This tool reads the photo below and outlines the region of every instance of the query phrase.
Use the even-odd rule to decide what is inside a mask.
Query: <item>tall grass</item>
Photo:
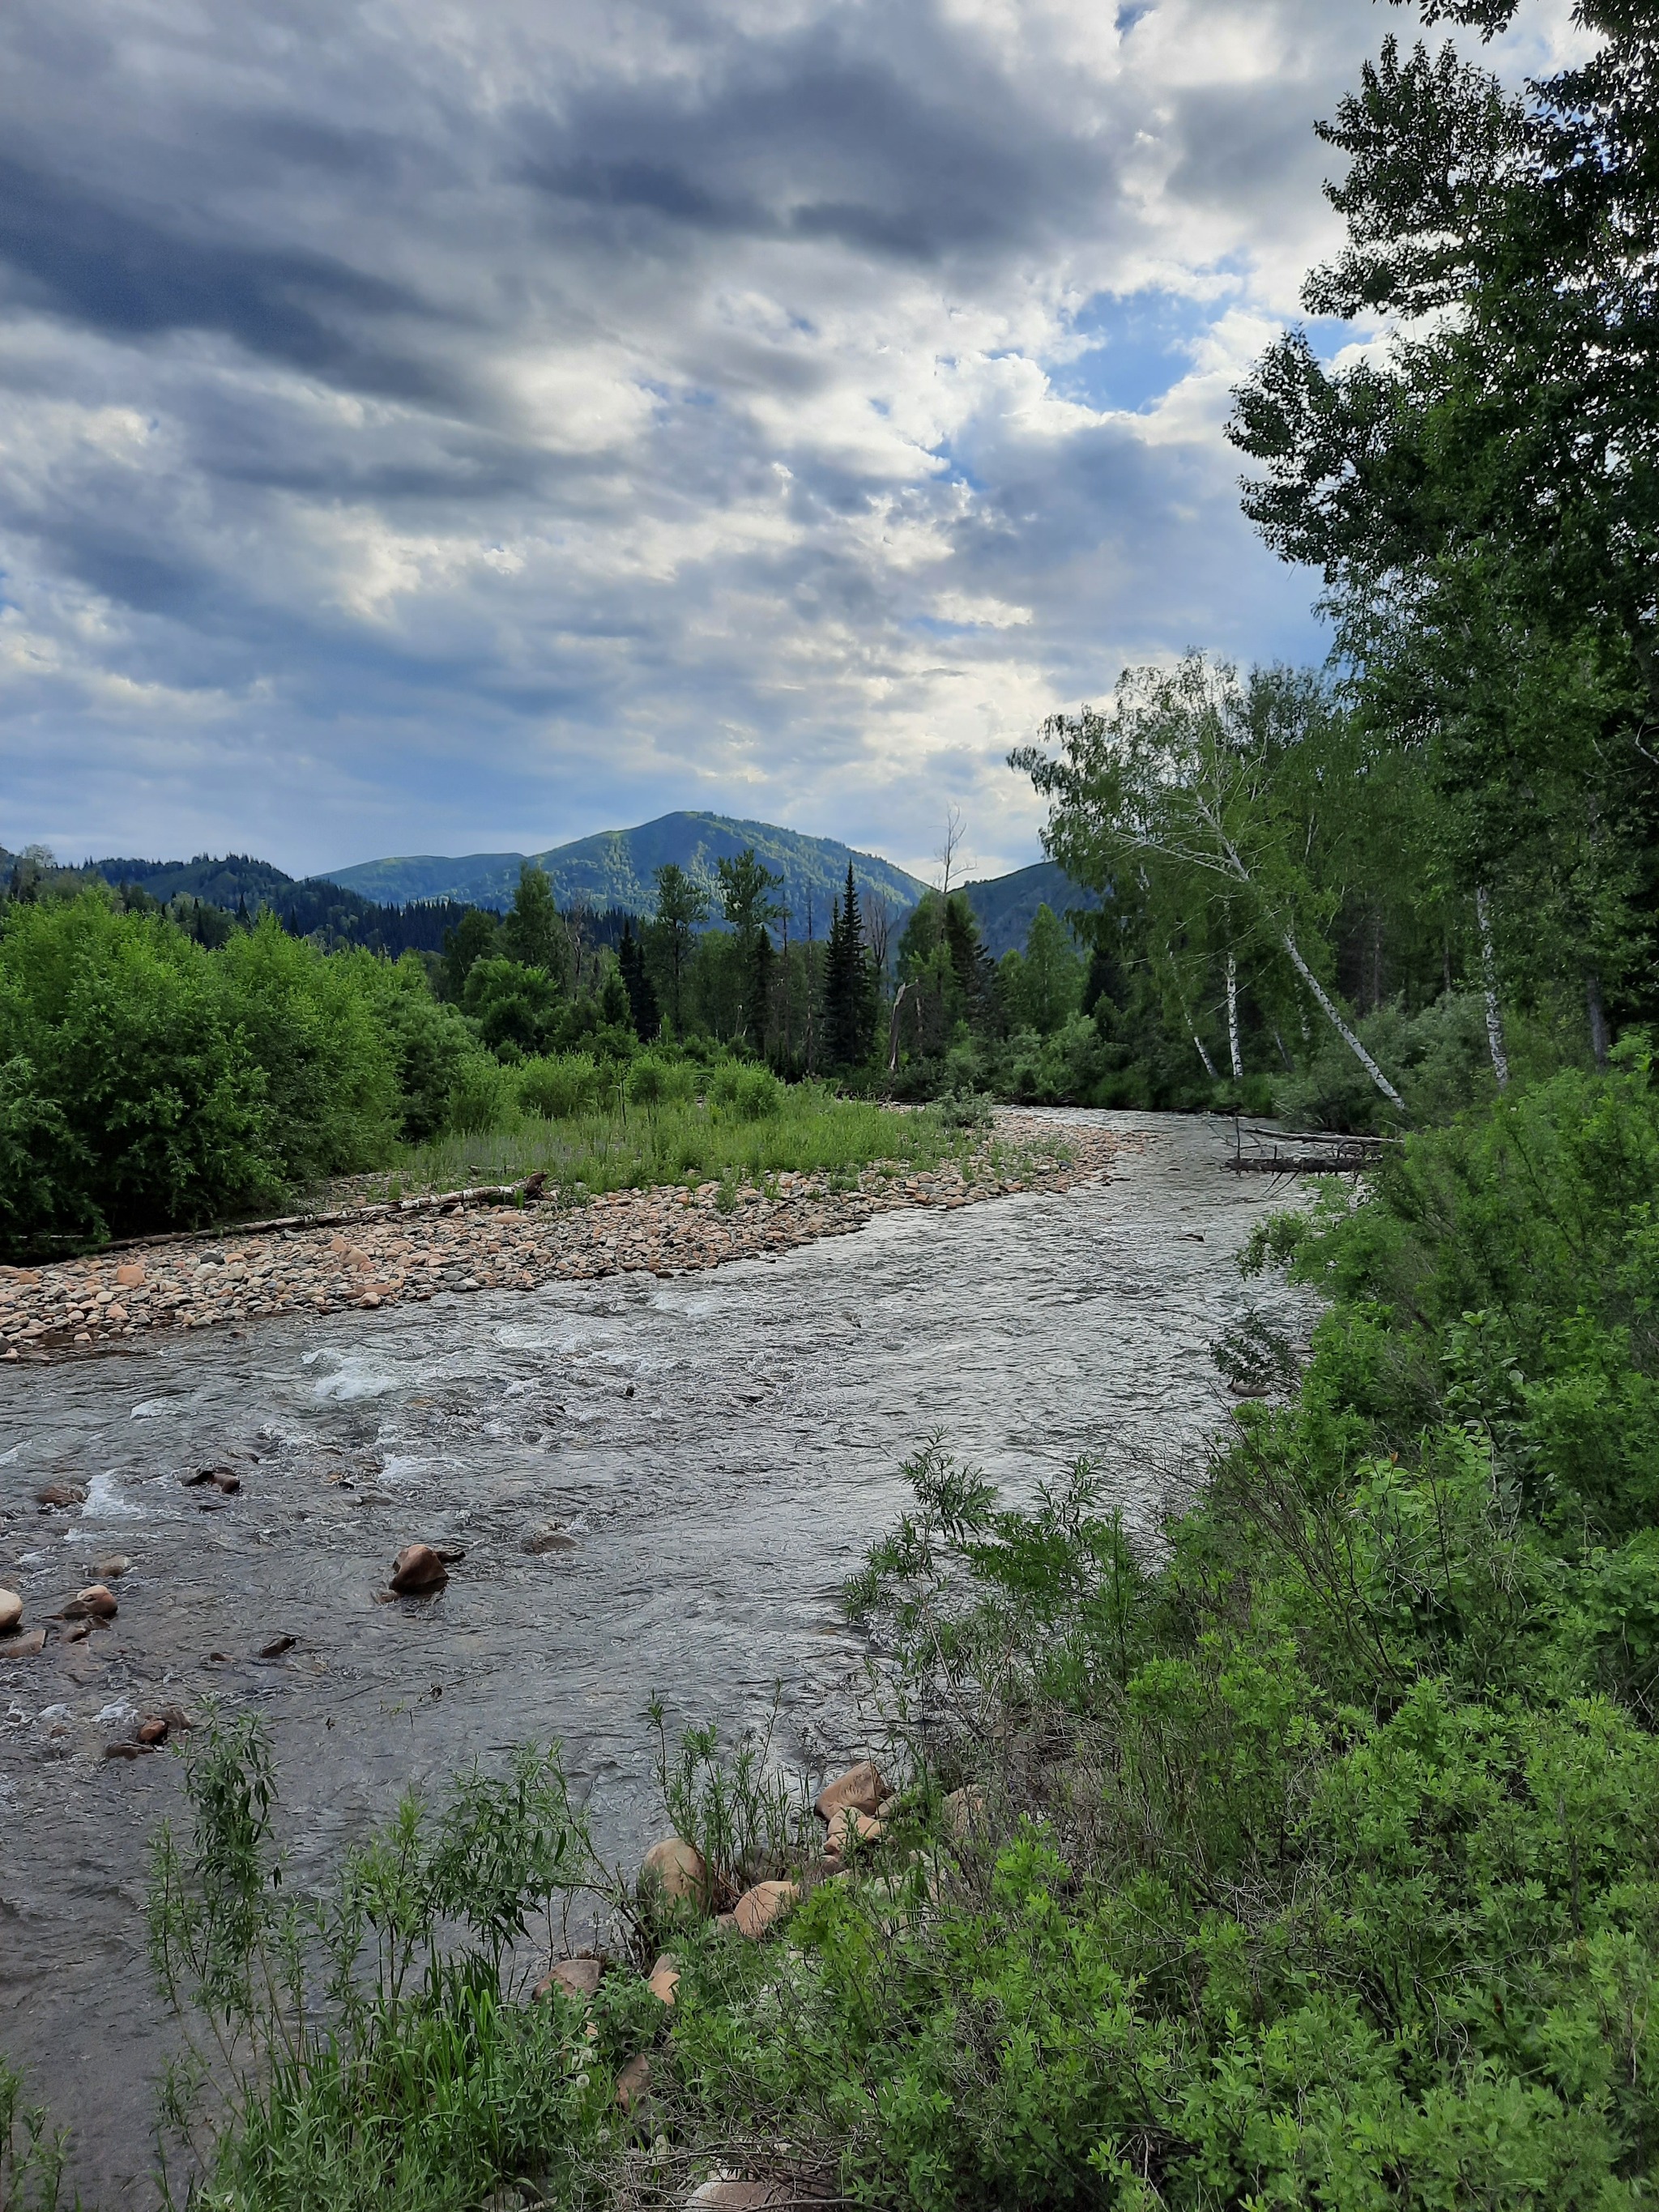
[[[753,1091],[733,1097],[631,1099],[620,1086],[576,1112],[555,1119],[524,1110],[516,1098],[503,1101],[494,1127],[445,1134],[421,1146],[404,1147],[383,1174],[361,1182],[368,1195],[403,1195],[476,1184],[520,1181],[536,1173],[570,1197],[678,1183],[761,1184],[786,1170],[850,1179],[874,1163],[890,1163],[909,1172],[932,1170],[953,1158],[966,1162],[983,1142],[983,1133],[962,1128],[935,1110],[905,1111],[868,1102],[839,1098],[824,1085],[773,1085],[756,1114]]]

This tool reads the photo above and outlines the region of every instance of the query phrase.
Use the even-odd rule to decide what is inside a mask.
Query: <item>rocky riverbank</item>
[[[1118,1140],[1102,1129],[1069,1128],[1063,1139],[1041,1119],[1003,1115],[993,1139],[966,1161],[919,1173],[888,1162],[867,1167],[849,1187],[842,1178],[781,1172],[760,1188],[705,1184],[617,1191],[574,1206],[553,1201],[425,1211],[379,1208],[361,1224],[226,1235],[33,1268],[0,1268],[0,1359],[17,1363],[129,1343],[159,1328],[240,1326],[271,1315],[375,1308],[404,1301],[641,1271],[665,1276],[780,1253],[820,1238],[854,1233],[878,1213],[923,1205],[957,1207],[1026,1190],[1062,1190],[1106,1172]]]

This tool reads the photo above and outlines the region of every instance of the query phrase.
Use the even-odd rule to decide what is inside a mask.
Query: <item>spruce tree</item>
[[[860,1065],[868,1055],[874,1010],[873,978],[865,941],[852,866],[849,862],[844,898],[834,900],[825,965],[824,1004],[827,1042],[833,1064],[848,1067]]]
[[[660,1027],[660,1010],[656,991],[647,969],[643,945],[633,932],[631,921],[625,919],[617,952],[618,969],[629,1001],[631,1020],[636,1035],[643,1043],[655,1039]]]

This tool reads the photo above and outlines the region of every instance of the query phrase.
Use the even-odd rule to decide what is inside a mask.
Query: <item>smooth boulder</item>
[[[23,1605],[21,1595],[9,1590],[0,1589],[0,1637],[9,1636],[20,1628],[22,1620]]]
[[[448,1579],[448,1568],[435,1549],[423,1543],[414,1543],[401,1550],[393,1562],[389,1587],[397,1595],[424,1594],[443,1589]]]
[[[672,1954],[664,1954],[658,1958],[647,1978],[647,1986],[665,2007],[672,2007],[676,2001],[675,1992],[680,1976],[677,1961]]]
[[[72,1601],[63,1608],[63,1617],[68,1620],[105,1620],[115,1618],[118,1608],[114,1595],[103,1583],[94,1583],[81,1589]]]
[[[738,1899],[733,1909],[733,1919],[738,1932],[748,1940],[758,1940],[782,1918],[797,1900],[799,1893],[796,1882],[781,1880],[769,1880],[757,1884]]]
[[[885,1832],[885,1824],[878,1816],[845,1806],[836,1812],[830,1822],[825,1852],[826,1858],[839,1859],[860,1846],[870,1847],[881,1840]]]
[[[641,1869],[641,1884],[655,1884],[670,1899],[690,1899],[702,1904],[708,1893],[708,1870],[702,1855],[694,1845],[678,1837],[670,1837],[654,1844],[646,1852]]]
[[[617,2074],[616,2087],[616,2102],[624,2113],[632,2112],[635,2106],[648,2100],[651,2088],[651,2069],[648,2057],[640,2054],[629,2060]]]
[[[597,1993],[603,1973],[602,1961],[591,1958],[566,1958],[553,1962],[549,1973],[537,1986],[534,1995],[538,1998],[546,1996],[556,1987],[570,1996],[585,2002]]]
[[[874,1762],[865,1759],[825,1786],[815,1802],[815,1814],[828,1826],[833,1826],[836,1814],[848,1810],[874,1816],[890,1792]]]

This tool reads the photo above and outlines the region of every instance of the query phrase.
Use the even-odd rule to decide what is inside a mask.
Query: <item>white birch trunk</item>
[[[1488,895],[1485,886],[1480,884],[1475,890],[1475,905],[1480,945],[1486,1030],[1490,1055],[1499,1092],[1507,1089],[1510,1075],[1507,1055],[1501,1007],[1498,994],[1495,955]]]
[[[1300,953],[1291,931],[1281,927],[1281,939],[1292,963],[1326,1017],[1379,1091],[1403,1114],[1406,1110],[1403,1099],[1340,1014]]]
[[[1189,1022],[1189,1032],[1207,1077],[1212,1083],[1218,1079],[1216,1069],[1200,1036]]]
[[[1227,956],[1226,969],[1228,1032],[1232,1077],[1236,1084],[1243,1082],[1243,1072],[1238,1012],[1237,974],[1236,955],[1230,950]]]

